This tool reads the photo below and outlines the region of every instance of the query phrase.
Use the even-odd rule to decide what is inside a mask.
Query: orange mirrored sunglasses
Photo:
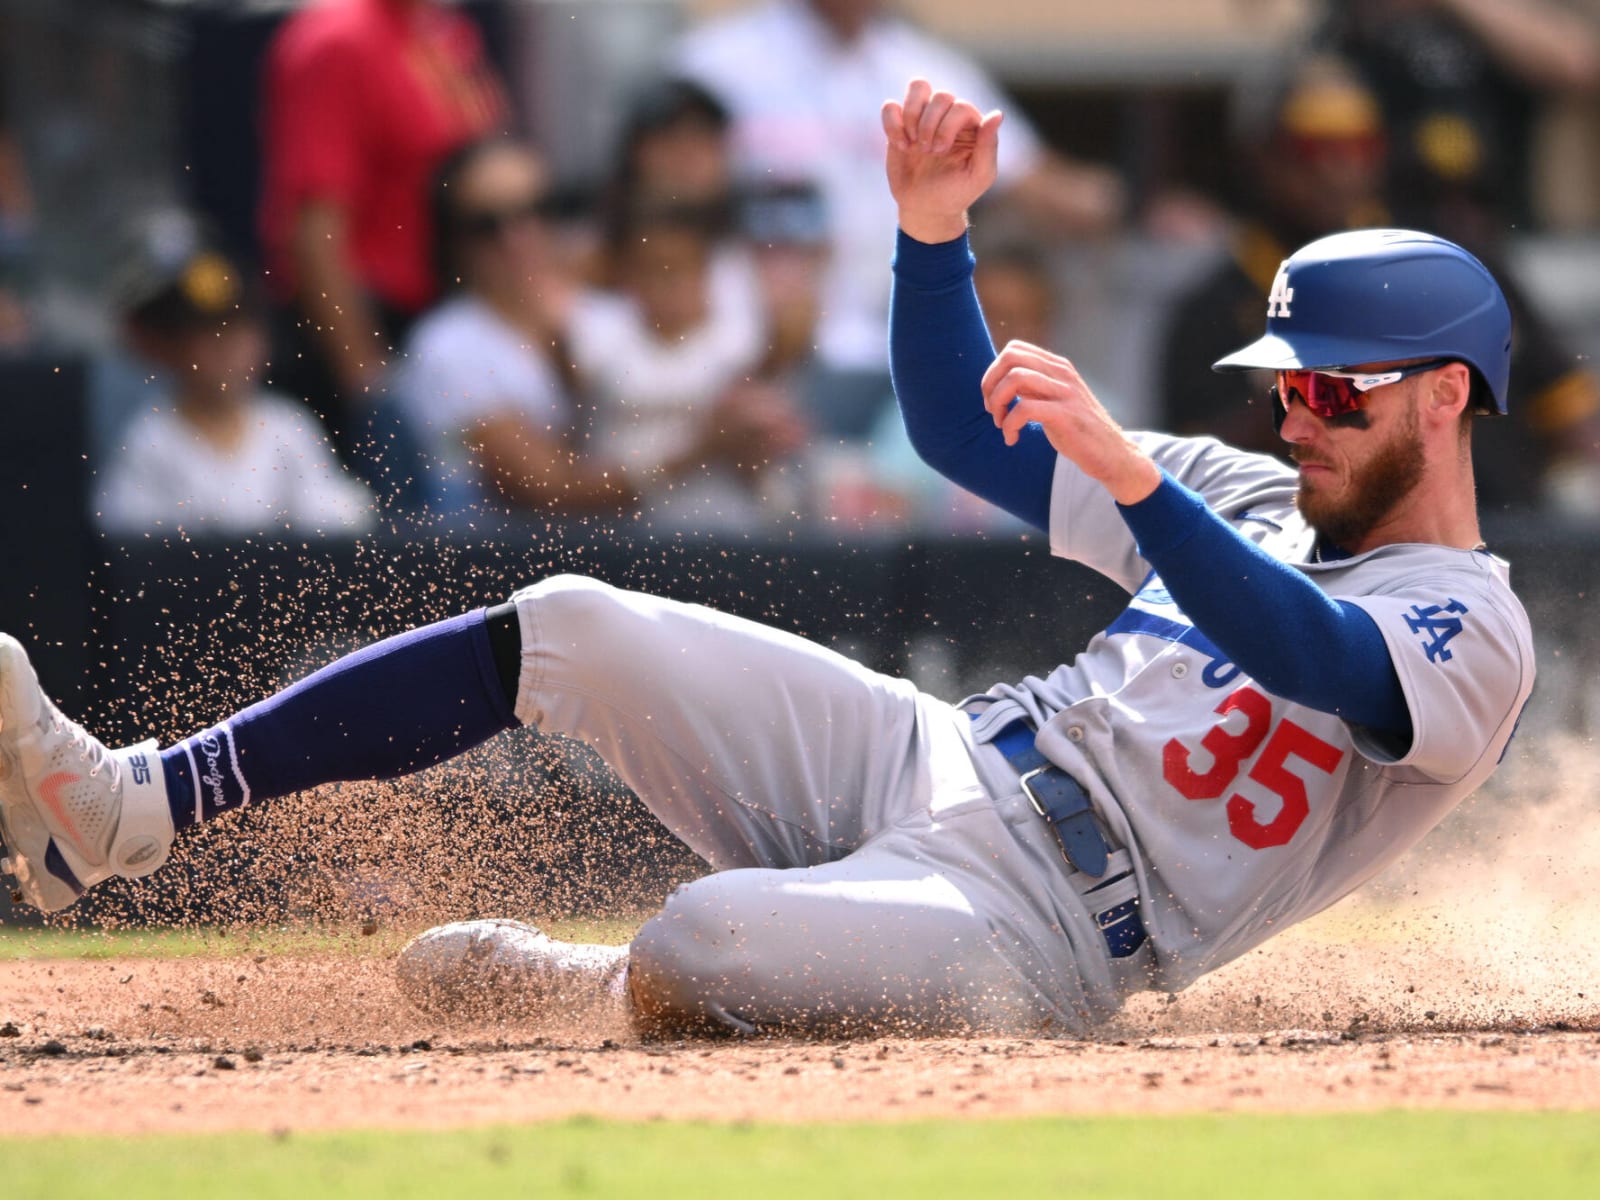
[[[1434,359],[1412,365],[1379,372],[1357,372],[1299,369],[1276,371],[1277,386],[1273,389],[1276,402],[1285,412],[1294,400],[1299,399],[1310,412],[1324,419],[1355,411],[1364,405],[1366,392],[1445,365],[1450,359]]]

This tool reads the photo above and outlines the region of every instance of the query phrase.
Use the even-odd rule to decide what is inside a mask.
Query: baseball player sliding
[[[1285,260],[1270,297],[1265,336],[1216,365],[1269,372],[1292,467],[1215,443],[1119,429],[1065,358],[1028,343],[993,351],[973,289],[965,213],[992,182],[1000,120],[919,81],[883,110],[889,179],[901,222],[890,335],[896,388],[918,450],[949,477],[1047,532],[1054,553],[1091,564],[1130,593],[1129,607],[1068,664],[951,705],[784,632],[573,576],[546,579],[491,607],[377,643],[176,745],[108,749],[53,708],[14,639],[0,643],[0,825],[18,890],[41,909],[60,910],[101,879],[156,870],[179,830],[236,808],[335,780],[394,777],[436,763],[520,722],[587,740],[713,872],[676,890],[628,947],[568,946],[514,921],[468,921],[428,931],[402,951],[397,969],[409,995],[437,1008],[530,1014],[598,997],[628,1010],[643,1031],[894,1028],[921,1031],[1082,1032],[1140,989],[1175,990],[1343,896],[1405,851],[1494,770],[1534,681],[1529,623],[1476,524],[1469,440],[1474,422],[1505,407],[1510,321],[1497,284],[1456,245],[1407,230],[1369,230],[1320,239]]]

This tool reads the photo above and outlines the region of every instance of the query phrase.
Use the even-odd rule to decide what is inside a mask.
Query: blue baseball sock
[[[179,830],[238,807],[335,781],[395,778],[447,760],[518,724],[508,690],[497,667],[485,612],[481,610],[385,639],[342,658],[280,692],[160,753],[174,823]]]

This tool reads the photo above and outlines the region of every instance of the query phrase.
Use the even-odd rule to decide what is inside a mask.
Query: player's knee
[[[577,574],[562,574],[549,577],[517,591],[512,597],[523,622],[524,654],[532,647],[541,647],[556,653],[582,645],[587,649],[605,644],[618,616],[624,609],[623,592],[599,580]]]
[[[520,610],[530,612],[537,639],[544,642],[563,643],[580,639],[591,646],[613,634],[626,638],[630,629],[637,626],[642,637],[648,632],[641,621],[648,598],[589,577],[575,574],[562,574],[547,578],[517,591],[511,598]]]
[[[740,934],[737,924],[721,914],[726,905],[706,893],[708,879],[679,888],[669,899],[664,909],[642,927],[630,947],[628,983],[630,998],[642,1032],[659,1037],[691,1032],[752,1032],[754,1027],[740,1015],[729,998],[737,977],[742,976]]]
[[[610,585],[591,577],[575,574],[560,574],[547,577],[517,590],[510,599],[520,607],[533,604],[539,611],[574,609],[582,610],[605,604],[609,596],[617,590]]]

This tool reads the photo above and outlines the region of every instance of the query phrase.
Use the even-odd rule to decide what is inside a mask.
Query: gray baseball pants
[[[1081,892],[1098,882],[1072,871],[998,750],[974,743],[964,711],[799,637],[709,609],[622,590],[582,577],[560,575],[515,593],[523,646],[516,712],[522,722],[593,746],[661,821],[715,872],[675,890],[630,946],[630,983],[686,1020],[749,1032],[765,1029],[865,1029],[940,1032],[1076,1033],[1115,1010],[1143,977],[1148,949],[1132,960],[1112,960]]]

